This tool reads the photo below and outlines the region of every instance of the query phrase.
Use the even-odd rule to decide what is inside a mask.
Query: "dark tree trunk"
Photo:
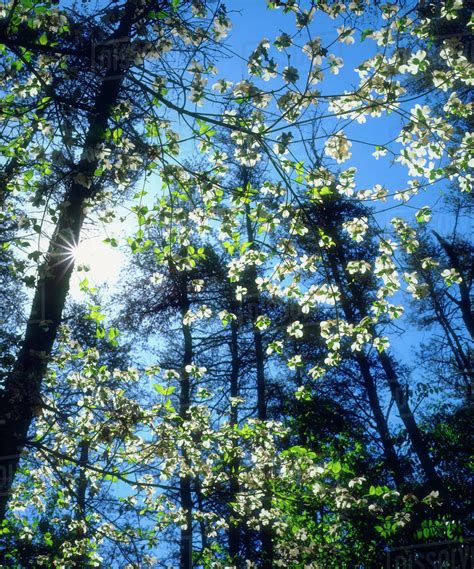
[[[443,494],[444,490],[442,482],[436,470],[427,445],[417,424],[408,401],[408,397],[404,388],[400,385],[395,368],[389,355],[384,352],[379,354],[379,359],[384,370],[388,385],[393,399],[397,407],[399,415],[406,429],[413,449],[419,461],[429,486],[430,490],[437,490]]]
[[[265,359],[263,347],[262,335],[260,329],[254,325],[261,313],[259,293],[256,282],[258,275],[255,265],[251,265],[248,271],[246,283],[247,291],[247,304],[250,314],[250,318],[252,329],[256,367],[257,407],[257,415],[259,419],[263,421],[267,419],[265,367]],[[249,208],[247,205],[246,212],[247,241],[253,245],[254,241],[254,233],[250,216]]]
[[[240,358],[239,354],[238,333],[238,323],[232,320],[231,325],[231,340],[230,344],[231,358],[230,394],[231,398],[238,397],[239,391]],[[241,531],[240,524],[234,524],[231,522],[229,527],[228,538],[229,555],[233,561],[236,559],[239,553],[241,538]],[[230,463],[230,501],[234,501],[238,493],[239,489],[238,479],[239,463],[238,458],[233,458]],[[237,405],[232,405],[230,411],[230,424],[234,426],[238,425],[238,414]]]
[[[474,384],[474,371],[471,364],[469,353],[465,353],[459,337],[450,320],[442,303],[439,298],[432,279],[427,275],[425,279],[428,289],[432,306],[437,320],[443,330],[446,340],[456,362],[456,365],[463,378],[465,389],[465,400],[469,406],[472,402],[472,387]],[[422,270],[420,267],[418,270]]]
[[[189,476],[180,477],[180,500],[181,508],[186,511],[185,518],[185,526],[181,529],[180,536],[180,569],[192,569],[193,534],[192,515],[193,505],[191,479]],[[190,376],[185,367],[192,364],[193,356],[193,344],[191,330],[189,325],[183,322],[182,326],[183,344],[184,350],[183,355],[181,379],[180,386],[179,415],[182,421],[186,421],[189,416],[189,408],[191,401],[191,389]],[[180,303],[181,315],[183,319],[190,308],[190,302],[188,296],[188,281],[185,274],[180,274],[175,272],[180,283]],[[183,454],[185,460],[187,459],[185,451]]]
[[[381,407],[376,385],[373,376],[370,362],[366,354],[362,352],[354,355],[361,374],[364,387],[382,446],[386,465],[392,475],[397,488],[405,483],[405,473],[399,458],[385,417]],[[346,289],[346,280],[343,276],[346,262],[340,244],[338,248],[327,255],[327,268],[341,294],[341,305],[344,316],[350,323],[355,324],[357,319],[352,305],[354,292],[349,282]],[[338,243],[337,229],[330,221],[325,228],[333,240]]]
[[[79,472],[76,492],[77,508],[75,516],[76,520],[82,523],[80,527],[80,538],[83,539],[87,537],[87,528],[83,534],[82,524],[87,524],[86,519],[86,506],[88,482],[86,474],[86,470],[89,460],[89,442],[84,440],[80,442],[79,449],[79,458],[78,460]],[[88,562],[88,557],[87,553],[81,553],[75,557],[74,561],[78,566],[83,567],[87,566]]]
[[[396,486],[401,487],[405,482],[404,472],[395,448],[392,437],[389,430],[388,425],[382,410],[375,382],[372,376],[370,364],[365,354],[356,354],[356,360],[362,376],[364,386],[382,446],[386,465],[392,474]]]
[[[387,383],[401,419],[407,431],[413,450],[419,461],[429,486],[431,490],[443,491],[442,481],[437,473],[426,443],[419,429],[409,404],[407,395],[400,383],[395,369],[390,358],[385,352],[381,352],[378,357],[384,372]],[[344,253],[342,241],[338,233],[338,228],[335,224],[330,210],[326,210],[321,216],[320,221],[335,243],[335,247],[327,257],[328,269],[341,294],[341,304],[345,316],[351,324],[357,323],[356,312],[359,319],[369,317],[369,311],[366,298],[361,291],[357,290],[346,273],[347,260]],[[375,337],[377,331],[372,327],[370,331]]]
[[[89,443],[86,441],[81,441],[79,448],[79,474],[77,488],[77,509],[76,518],[79,520],[85,520],[86,514],[86,506],[87,488],[88,484],[87,480],[86,471],[89,459]]]
[[[66,194],[45,262],[41,269],[24,338],[18,356],[11,372],[8,376],[0,400],[0,458],[1,462],[0,493],[0,522],[5,516],[7,503],[14,477],[33,419],[41,410],[41,385],[58,331],[73,269],[73,259],[65,253],[65,247],[77,245],[84,217],[83,210],[86,200],[92,197],[97,189],[93,184],[89,189],[78,183],[75,178]],[[118,60],[110,68],[102,79],[94,104],[95,112],[90,122],[84,145],[84,152],[103,142],[113,106],[117,103],[126,70],[122,61]],[[135,1],[130,0],[126,6],[122,20],[111,40],[118,38],[129,38],[134,18]],[[84,154],[77,166],[75,174],[81,174],[91,180],[98,165],[98,159],[89,160]]]
[[[384,371],[387,383],[401,419],[406,429],[413,449],[419,461],[429,486],[431,490],[438,490],[442,492],[443,488],[441,480],[435,469],[433,461],[429,453],[428,448],[419,429],[409,404],[407,396],[399,381],[397,374],[389,356],[384,352],[380,352],[378,357]],[[359,318],[366,318],[369,314],[366,300],[362,296],[359,291],[355,290],[349,279],[343,279],[340,268],[346,266],[346,260],[340,244],[335,254],[328,256],[328,261],[331,272],[341,294],[341,304],[346,318],[352,323],[357,323],[352,305],[357,310]],[[338,243],[337,231],[330,227],[334,241]],[[376,331],[372,328],[371,332],[375,337]]]
[[[258,275],[254,264],[248,271],[247,289],[251,312],[251,319],[256,368],[257,390],[257,416],[262,421],[267,421],[267,412],[265,366],[265,356],[261,331],[254,325],[261,313],[260,301],[260,297],[256,281]],[[274,552],[272,536],[273,532],[270,524],[261,531],[262,553],[262,567],[266,569],[271,569],[273,566]],[[250,216],[249,206],[247,204],[246,214],[247,241],[253,245],[255,237]],[[267,494],[262,501],[263,506],[266,510],[271,508],[272,499],[270,494]]]
[[[435,236],[447,255],[453,268],[455,268],[463,278],[459,285],[460,297],[460,301],[457,303],[461,311],[462,317],[466,327],[472,339],[474,339],[474,314],[469,287],[465,281],[466,276],[463,274],[459,257],[455,247],[450,244],[435,231],[433,231]],[[474,265],[471,264],[469,279],[474,277]]]
[[[204,495],[203,493],[200,479],[197,476],[194,480],[194,488],[196,497],[197,505],[200,511],[204,511]],[[201,548],[203,551],[207,549],[209,545],[207,535],[206,521],[200,520],[199,524],[200,528],[201,540]]]
[[[388,425],[382,410],[375,382],[372,375],[371,366],[365,353],[359,353],[354,357],[357,363],[361,374],[364,386],[371,410],[383,448],[387,468],[391,471],[395,484],[398,486],[402,485],[405,481],[403,469],[398,456],[389,430]],[[346,296],[338,266],[335,261],[330,261],[330,267],[336,283],[341,293],[341,304],[345,317],[351,323],[355,323],[356,319],[349,300]]]

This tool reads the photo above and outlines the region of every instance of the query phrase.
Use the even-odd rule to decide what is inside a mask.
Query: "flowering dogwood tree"
[[[219,0],[129,0],[93,3],[11,0],[0,7],[1,224],[3,228],[1,266],[6,297],[16,310],[1,309],[6,331],[0,337],[8,357],[1,358],[0,429],[0,560],[13,566],[159,567],[162,559],[181,567],[340,567],[381,565],[386,547],[425,540],[461,538],[467,529],[464,482],[450,472],[447,425],[466,425],[452,408],[433,409],[447,395],[459,398],[459,383],[418,389],[397,359],[397,330],[404,326],[409,301],[415,314],[428,314],[451,364],[461,378],[463,404],[472,404],[472,264],[467,237],[461,238],[469,205],[472,159],[468,90],[472,83],[472,64],[463,29],[471,24],[461,1],[434,2],[427,8],[414,2],[284,0],[266,1],[269,18],[278,16],[285,27],[272,37],[262,24],[262,37],[245,56],[246,74],[239,76],[225,63],[238,57],[228,39],[232,15]],[[77,248],[86,225],[101,227],[109,247],[127,247],[133,259],[113,304],[101,306],[87,277],[80,284],[92,337],[68,325],[67,302]],[[106,355],[125,350],[125,338],[136,340],[126,364]],[[111,238],[107,229],[123,223],[123,236]],[[440,230],[440,211],[450,213],[446,232]]]

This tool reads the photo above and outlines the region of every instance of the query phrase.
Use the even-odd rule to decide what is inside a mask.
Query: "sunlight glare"
[[[118,279],[121,267],[124,261],[123,253],[119,250],[103,242],[104,237],[90,237],[82,240],[78,246],[74,248],[73,253],[75,264],[73,278],[71,279],[70,296],[76,300],[84,299],[84,294],[80,289],[79,284],[83,279],[87,278],[91,286],[97,287],[106,283],[110,288],[115,284]]]

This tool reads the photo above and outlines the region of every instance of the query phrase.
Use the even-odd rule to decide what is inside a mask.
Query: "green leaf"
[[[159,134],[159,130],[156,124],[152,123],[148,123],[146,126],[146,136],[151,138],[152,137],[157,137]]]
[[[431,217],[431,208],[427,206],[425,206],[422,208],[415,214],[416,220],[419,223],[426,223],[430,221]]]
[[[114,340],[117,336],[118,338],[119,333],[118,329],[115,327],[111,327],[108,331],[107,336],[109,340]]]
[[[372,34],[373,30],[369,28],[365,29],[364,29],[361,34],[361,41],[364,41],[367,37],[368,35]]]
[[[116,238],[105,238],[103,242],[112,246],[113,247],[118,247],[118,242]]]
[[[118,480],[119,480],[117,476],[110,474],[106,474],[104,478],[109,481],[114,482],[118,482]]]
[[[164,396],[168,396],[174,393],[177,387],[171,386],[166,387],[159,384],[154,384],[153,387],[159,394]]]
[[[119,143],[123,133],[123,131],[120,127],[115,129],[112,132],[112,138],[115,143]]]

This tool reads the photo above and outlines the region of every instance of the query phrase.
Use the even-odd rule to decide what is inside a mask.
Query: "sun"
[[[96,287],[105,283],[109,286],[115,285],[119,279],[120,270],[124,263],[124,254],[118,249],[112,247],[104,242],[104,236],[96,236],[92,237],[86,237],[81,240],[78,246],[74,247],[71,252],[74,259],[74,272],[71,280],[70,293],[71,297],[76,300],[80,300],[84,298],[84,294],[80,289],[79,283],[85,278],[89,281],[90,285]]]

